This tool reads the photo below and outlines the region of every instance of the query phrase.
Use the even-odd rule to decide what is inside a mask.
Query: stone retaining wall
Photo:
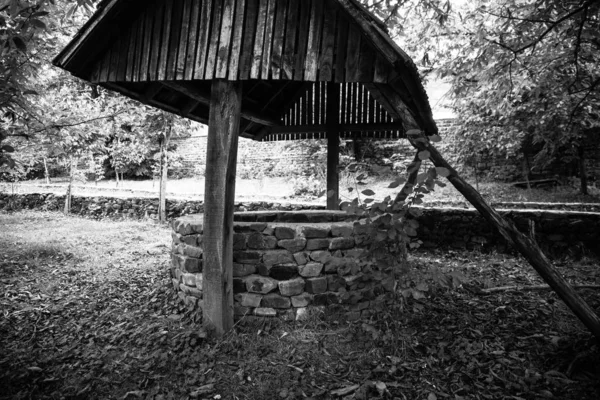
[[[347,216],[342,212],[312,212],[290,213],[257,212],[238,214],[234,224],[234,264],[233,268],[234,312],[236,317],[251,315],[265,317],[281,317],[287,319],[299,319],[306,315],[310,307],[329,307],[344,313],[348,319],[355,320],[369,315],[375,309],[381,307],[394,289],[395,282],[391,274],[373,269],[369,263],[362,261],[367,240],[367,224],[356,222],[340,222]],[[202,307],[203,275],[203,228],[201,215],[180,218],[173,222],[173,240],[171,272],[173,286],[185,304],[200,311]]]
[[[515,223],[524,232],[529,232],[529,221],[533,221],[536,233],[536,238],[543,248],[553,255],[592,253],[600,254],[600,210],[598,204],[566,204],[560,205],[549,203],[503,203],[494,205],[498,210],[504,207],[511,208],[500,212]],[[423,214],[419,221],[421,225],[417,236],[424,242],[425,247],[484,248],[506,248],[504,241],[474,209],[456,208],[449,208],[447,203],[441,202],[422,206]],[[158,200],[149,198],[82,197],[74,196],[72,214],[97,219],[107,218],[114,219],[141,219],[145,218],[156,219]],[[61,211],[64,203],[64,197],[52,194],[21,194],[11,195],[0,192],[0,210],[11,211],[26,209]],[[287,204],[264,202],[237,202],[235,211],[277,210],[290,211],[313,210],[324,210],[323,206],[307,204]],[[201,213],[203,209],[203,202],[198,200],[181,200],[169,199],[167,203],[168,216],[171,220],[187,215]],[[550,207],[584,210],[579,211],[541,210]],[[523,210],[512,210],[513,207],[534,207],[539,209]],[[298,220],[289,222],[308,222]]]

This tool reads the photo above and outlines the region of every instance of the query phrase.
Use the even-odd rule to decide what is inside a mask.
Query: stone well
[[[326,211],[259,211],[238,213],[234,217],[234,311],[237,318],[247,315],[301,319],[311,307],[329,307],[353,320],[366,316],[383,305],[384,301],[394,289],[394,276],[375,270],[365,260],[368,227],[364,222],[348,221],[346,212]],[[190,215],[173,221],[173,238],[171,271],[172,283],[180,298],[189,307],[201,311],[203,286],[203,230],[202,215]]]

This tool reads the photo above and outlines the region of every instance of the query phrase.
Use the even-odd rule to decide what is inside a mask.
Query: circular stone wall
[[[237,212],[234,217],[234,255],[233,276],[235,317],[241,317],[247,315],[301,319],[311,307],[329,307],[345,314],[352,321],[366,316],[383,305],[384,301],[394,289],[394,277],[371,269],[370,264],[360,261],[366,252],[368,226],[364,222],[348,221],[346,212],[326,211],[274,212]],[[173,221],[173,239],[171,271],[172,283],[180,298],[189,307],[201,311],[203,283],[203,232],[202,215],[190,215]]]

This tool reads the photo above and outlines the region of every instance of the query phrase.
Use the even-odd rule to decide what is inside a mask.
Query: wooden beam
[[[327,210],[339,210],[339,174],[338,170],[339,164],[339,153],[340,149],[339,140],[339,115],[340,85],[332,82],[327,83],[327,99],[326,112],[327,138],[328,142],[327,149]]]
[[[364,124],[340,124],[336,125],[336,130],[339,132],[369,132],[392,131],[397,131],[404,132],[404,127],[402,123],[376,123],[372,124],[366,123]],[[296,133],[308,133],[327,132],[332,128],[327,124],[323,125],[302,125],[280,126],[275,126],[270,128],[270,133],[273,134]]]
[[[203,310],[204,326],[220,338],[233,327],[233,219],[235,192],[235,183],[239,129],[242,97],[241,83],[216,78],[212,83],[207,149],[204,212],[204,277]]]
[[[405,103],[398,93],[397,93],[386,84],[374,84],[364,84],[365,88],[369,91],[375,100],[381,104],[388,113],[392,115],[392,117],[400,121],[402,121],[406,130],[416,129],[420,129],[420,126],[412,112]]]
[[[479,193],[461,177],[458,173],[441,155],[425,136],[409,137],[411,144],[420,151],[429,151],[431,160],[436,167],[446,168],[450,174],[447,178],[453,185],[480,213],[500,234],[504,239],[522,254],[539,274],[551,287],[595,337],[600,344],[600,318],[594,311],[553,266],[533,239],[519,231],[512,222],[508,221],[489,205]]]
[[[169,81],[171,82],[162,82],[163,85],[203,104],[209,105],[212,97],[207,93],[205,93],[196,87],[194,87],[189,84],[185,84]],[[278,120],[250,110],[241,110],[241,116],[246,119],[263,125],[272,126],[282,123]]]

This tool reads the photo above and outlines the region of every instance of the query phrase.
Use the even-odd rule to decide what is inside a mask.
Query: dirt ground
[[[94,221],[41,212],[0,213],[0,399],[338,399],[536,399],[591,400],[600,398],[600,366],[598,345],[552,291],[537,287],[543,283],[521,258],[504,254],[436,250],[411,254],[411,274],[406,276],[406,288],[420,288],[407,298],[400,293],[386,309],[363,321],[348,322],[331,313],[314,313],[308,320],[299,322],[245,319],[238,322],[234,330],[221,341],[206,339],[195,315],[180,307],[169,288],[168,265],[169,229],[151,223]],[[600,267],[595,259],[557,261],[556,265],[571,283],[593,288],[578,290],[593,308],[600,312]],[[516,286],[487,294],[485,289]]]

